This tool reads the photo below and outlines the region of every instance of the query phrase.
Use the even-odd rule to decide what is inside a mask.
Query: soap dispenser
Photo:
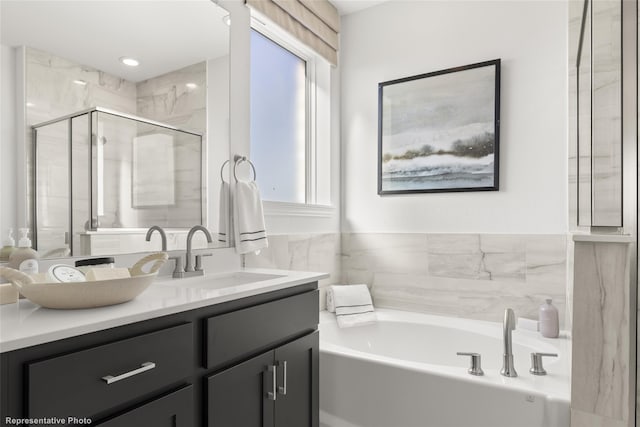
[[[0,262],[7,262],[11,254],[15,249],[15,241],[13,237],[13,229],[9,227],[7,237],[3,241],[3,246],[0,250]]]
[[[38,253],[30,247],[32,243],[28,236],[29,228],[20,228],[21,237],[18,242],[18,247],[10,254],[8,266],[17,270],[19,270],[27,274],[38,274]]]
[[[557,338],[559,334],[559,320],[558,311],[556,307],[552,305],[552,299],[545,299],[545,304],[542,304],[539,309],[539,326],[541,334],[545,337],[550,338]]]

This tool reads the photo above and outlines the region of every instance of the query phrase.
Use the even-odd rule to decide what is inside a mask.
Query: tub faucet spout
[[[515,316],[513,311],[511,308],[507,308],[504,313],[503,328],[504,351],[503,356],[503,366],[500,372],[502,376],[511,377],[517,377],[517,373],[514,367],[513,353],[512,348],[512,332],[515,328]]]

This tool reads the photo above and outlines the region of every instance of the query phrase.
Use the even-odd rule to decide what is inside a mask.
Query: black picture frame
[[[423,193],[485,191],[499,191],[500,77],[501,59],[487,61],[379,83],[378,88],[378,195]]]

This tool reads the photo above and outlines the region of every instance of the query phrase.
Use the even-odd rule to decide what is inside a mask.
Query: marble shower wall
[[[202,135],[202,148],[199,138],[186,133],[174,133],[175,189],[176,204],[161,207],[141,209],[138,214],[141,224],[157,224],[189,227],[202,221],[202,198],[202,175],[200,169],[193,166],[202,164],[203,149],[207,144],[207,62],[200,62],[144,81],[136,83],[137,97],[137,115],[167,124]]]
[[[31,140],[31,125],[39,123],[98,106],[151,119],[204,134],[206,130],[207,84],[207,64],[202,62],[140,82],[135,83],[37,49],[26,48],[26,52],[27,140]],[[139,209],[131,204],[131,178],[132,172],[131,145],[138,132],[149,133],[148,128],[131,121],[101,114],[99,129],[108,142],[105,146],[105,166],[104,213],[101,217],[102,227],[143,226],[153,223],[166,225],[167,218],[183,218],[185,228],[201,221],[202,176],[200,170],[192,166],[201,164],[202,152],[199,139],[191,135],[174,133],[175,150],[174,154],[176,203],[169,207],[147,208]],[[69,195],[66,170],[68,130],[64,121],[60,126],[51,126],[41,132],[38,142],[39,149],[61,173],[50,173],[51,178],[38,183],[39,194],[47,194],[47,199],[38,217],[68,218]],[[39,224],[38,247],[44,250],[63,246],[67,223],[61,224]],[[73,192],[78,205],[88,205],[88,189]],[[87,146],[74,142],[74,159],[86,158]],[[88,180],[76,180],[75,184],[85,185]],[[74,137],[79,136],[76,129],[83,127],[74,125]],[[86,140],[85,135],[75,142]],[[29,188],[29,197],[34,188]],[[78,223],[83,228],[84,220]],[[31,153],[27,153],[27,158],[31,159]],[[29,175],[32,167],[29,163]]]
[[[346,233],[342,235],[342,261],[343,281],[348,284],[365,283],[371,287],[375,305],[379,306],[491,321],[501,321],[505,307],[512,307],[518,317],[537,318],[538,306],[549,296],[560,311],[561,328],[564,324],[566,300],[566,235],[435,234],[411,233],[402,234]]]
[[[251,254],[246,255],[245,260],[246,267],[261,268],[269,268],[306,271],[323,272],[329,273],[331,277],[319,281],[320,295],[320,309],[325,309],[325,291],[327,286],[341,282],[341,238],[339,233],[321,234],[269,235],[269,247],[261,250],[259,255]]]
[[[37,49],[26,47],[25,52],[25,82],[27,106],[26,113],[26,141],[32,141],[31,126],[37,124],[96,106],[100,106],[131,114],[136,114],[136,85],[124,79]],[[68,154],[68,129],[64,123],[43,129],[38,144],[42,154],[46,152],[50,167],[62,167],[62,173],[50,173],[48,179],[38,182],[40,194],[47,194],[46,210],[39,213],[41,219],[46,217],[68,219],[68,177],[66,173]],[[67,223],[62,224],[41,224],[38,237],[38,247],[46,252],[46,250],[64,246],[64,236],[67,229]],[[27,143],[27,171],[30,177],[33,173],[33,160],[32,145]],[[73,154],[76,159],[86,158],[86,147],[76,144]],[[88,205],[87,191],[76,191],[75,195],[83,205]],[[27,189],[27,198],[31,199],[34,189],[30,184]],[[115,210],[105,213],[114,218]],[[84,81],[84,85],[75,82]]]

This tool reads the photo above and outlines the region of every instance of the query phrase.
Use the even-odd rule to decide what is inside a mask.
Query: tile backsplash
[[[327,233],[325,234],[308,234],[272,235],[268,237],[269,247],[261,250],[259,255],[251,254],[246,255],[245,262],[246,267],[261,268],[269,268],[306,271],[323,272],[329,273],[331,277],[319,281],[320,295],[320,310],[325,308],[325,290],[328,285],[341,283],[341,238],[339,233]]]
[[[561,328],[565,323],[567,264],[567,244],[565,235],[450,234],[412,233],[330,233],[323,234],[281,235],[269,237],[269,247],[257,255],[247,255],[246,262],[247,267],[258,267],[329,272],[331,277],[320,282],[321,291],[331,284],[349,284],[364,283],[370,286],[376,306],[492,321],[501,321],[505,307],[513,308],[517,316],[536,319],[538,307],[548,297],[552,298],[560,313]],[[321,292],[321,309],[325,305]]]
[[[564,322],[566,299],[566,235],[433,234],[417,233],[405,234],[347,233],[342,235],[342,267],[344,283],[367,283],[371,288],[375,304],[381,306],[484,320],[501,321],[505,307],[512,307],[519,317],[537,318],[537,308],[549,296],[560,311],[561,327]]]

